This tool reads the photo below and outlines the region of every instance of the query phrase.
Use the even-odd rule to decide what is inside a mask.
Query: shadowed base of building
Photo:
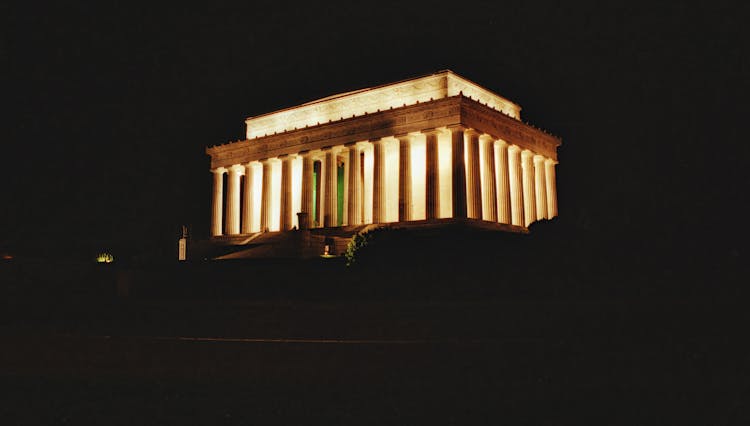
[[[441,233],[459,231],[504,232],[520,234],[528,234],[528,229],[524,227],[472,219],[450,219],[421,220],[404,223],[391,223],[362,225],[260,233],[215,237],[207,241],[197,241],[192,245],[190,259],[228,260],[233,259],[271,258],[286,258],[309,259],[327,255],[340,256],[345,253],[350,242],[356,234],[369,232],[378,229],[405,230],[428,236],[437,236]],[[466,242],[470,247],[471,241]]]

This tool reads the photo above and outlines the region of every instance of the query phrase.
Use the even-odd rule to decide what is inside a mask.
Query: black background
[[[131,2],[30,4],[2,6],[3,117],[0,243],[11,251],[86,258],[106,249],[121,259],[143,252],[171,258],[181,225],[188,225],[194,238],[208,235],[211,175],[204,147],[244,138],[244,118],[336,93],[449,69],[522,105],[522,118],[563,138],[557,170],[560,220],[574,239],[581,234],[627,251],[674,255],[671,260],[700,259],[739,262],[746,254],[742,236],[745,217],[747,144],[743,131],[747,62],[744,40],[747,4],[712,2],[697,6],[683,4],[568,2],[537,4],[522,2],[394,3],[242,3],[231,5],[137,5]]]
[[[747,277],[747,135],[747,3],[565,2],[461,2],[355,2],[170,4],[34,2],[0,4],[1,118],[0,148],[0,255],[11,254],[20,260],[0,264],[0,377],[0,416],[7,424],[237,424],[266,423],[429,424],[748,424]],[[205,147],[244,138],[244,118],[341,92],[432,73],[447,68],[523,106],[522,118],[562,138],[557,169],[560,218],[533,226],[531,234],[479,250],[464,241],[449,243],[435,269],[416,261],[414,245],[404,244],[386,267],[377,256],[348,268],[324,263],[222,262],[176,263],[176,242],[183,224],[195,239],[208,238],[211,180]],[[185,342],[177,336],[262,338],[411,339],[409,344],[374,343]],[[115,266],[92,263],[102,250],[115,254]],[[131,259],[154,259],[156,266],[139,264]]]

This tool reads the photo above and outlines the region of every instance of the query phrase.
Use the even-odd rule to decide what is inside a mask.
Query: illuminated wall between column
[[[452,150],[450,133],[446,132],[441,132],[437,134],[438,148],[439,172],[439,207],[438,218],[448,218],[452,217],[452,173],[451,162]]]
[[[273,161],[271,165],[271,195],[270,206],[271,216],[269,222],[269,231],[280,231],[280,215],[281,193],[281,161]]]
[[[299,229],[299,223],[297,213],[301,211],[301,197],[302,193],[301,189],[302,177],[302,167],[303,161],[302,157],[298,157],[292,160],[292,226]]]
[[[399,164],[398,140],[394,138],[390,138],[383,141],[385,154],[385,181],[386,191],[385,218],[384,222],[394,222],[398,221],[398,194]]]
[[[482,220],[490,220],[490,199],[488,191],[485,187],[485,181],[488,171],[486,165],[486,158],[484,147],[485,142],[481,138],[478,145],[479,155],[480,177],[481,198],[482,212]],[[493,160],[494,162],[494,148],[492,149]],[[496,179],[493,173],[492,180]],[[493,142],[492,141],[494,147],[494,141]]]
[[[425,148],[426,144],[424,135],[419,135],[413,138],[411,146],[412,192],[412,220],[422,220],[426,218],[425,204],[426,154]]]
[[[253,212],[252,217],[251,232],[259,232],[261,224],[261,214],[262,192],[262,184],[261,180],[262,176],[262,165],[256,162],[252,163],[253,181],[253,195],[252,206]]]
[[[363,195],[364,211],[363,224],[371,224],[373,219],[372,213],[373,189],[373,169],[374,165],[373,160],[373,149],[370,144],[364,151],[365,154],[363,168],[364,166],[364,182]]]

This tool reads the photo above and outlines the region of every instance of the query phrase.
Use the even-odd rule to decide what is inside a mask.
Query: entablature
[[[557,161],[557,147],[561,145],[561,139],[527,123],[520,122],[480,103],[471,99],[463,98],[461,104],[461,123],[468,128],[473,128],[482,133],[486,133],[496,139],[502,139],[510,144],[514,144]]]
[[[477,130],[555,160],[557,160],[556,148],[561,144],[559,139],[475,100],[461,95],[386,110],[285,132],[216,146],[208,147],[205,152],[211,156],[211,168],[224,167],[309,150],[316,150],[329,146],[344,145],[348,143],[388,137],[395,135],[410,133],[454,125],[460,125]]]
[[[425,103],[421,103],[341,120],[286,132],[207,148],[206,153],[212,157],[212,168],[252,161],[266,157],[270,157],[302,151],[320,149],[326,146],[344,145],[346,143],[387,137],[403,133],[417,132],[423,129],[439,127],[460,122],[460,97],[441,99]]]

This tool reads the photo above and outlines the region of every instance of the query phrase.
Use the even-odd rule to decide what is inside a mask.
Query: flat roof
[[[466,79],[449,70],[444,70],[435,73],[372,87],[336,94],[299,105],[247,118],[245,122],[247,140],[275,133],[279,133],[347,118],[429,101],[459,95],[467,96],[520,121],[521,106]]]

